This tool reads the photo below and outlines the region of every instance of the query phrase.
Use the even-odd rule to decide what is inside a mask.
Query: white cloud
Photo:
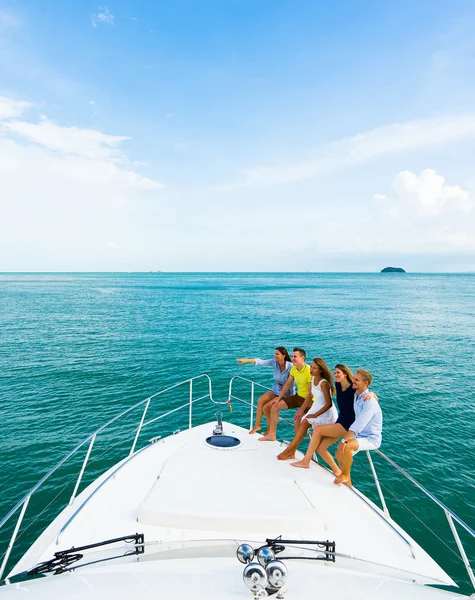
[[[105,134],[100,131],[60,125],[44,118],[38,123],[21,120],[0,122],[0,254],[4,257],[3,268],[12,270],[37,269],[94,269],[95,264],[99,269],[105,253],[126,260],[131,245],[140,239],[140,233],[135,233],[136,221],[143,207],[155,203],[160,197],[155,194],[164,185],[137,172],[134,164],[120,147],[128,137]],[[126,240],[133,240],[127,247]]]
[[[114,15],[110,11],[107,7],[99,7],[98,10],[99,12],[91,15],[91,21],[93,28],[97,28],[98,24],[114,25],[115,19]]]
[[[432,215],[436,215],[448,210],[456,210],[468,212],[474,208],[475,204],[474,200],[468,191],[464,190],[458,185],[453,186],[445,185],[445,178],[432,169],[426,169],[417,175],[409,171],[404,171],[397,174],[393,183],[394,188],[399,197],[414,202],[420,209],[423,214]]]
[[[464,115],[418,120],[384,126],[319,147],[312,158],[301,162],[274,166],[260,166],[248,169],[242,181],[235,184],[220,186],[220,190],[230,190],[242,187],[280,185],[310,179],[346,168],[363,164],[396,153],[424,147],[431,147],[457,140],[475,137],[475,114]]]
[[[131,138],[125,136],[117,136],[105,134],[96,130],[92,130],[73,126],[62,126],[49,121],[46,117],[42,117],[39,123],[24,121],[11,121],[2,125],[9,131],[47,148],[61,153],[87,157],[91,159],[121,159],[125,157],[117,147],[123,142]]]
[[[64,178],[73,184],[97,186],[117,184],[129,189],[146,190],[161,189],[163,185],[141,175],[134,170],[134,165],[119,148],[119,144],[131,138],[124,136],[116,136],[103,133],[99,131],[55,124],[44,117],[37,123],[22,121],[0,121],[0,131],[7,135],[0,139],[1,156],[0,165],[0,173],[6,174],[25,169],[25,175],[30,171],[29,163],[33,158],[43,165],[42,175]],[[18,136],[34,145],[17,140]]]
[[[32,105],[29,102],[23,101],[17,101],[11,98],[0,96],[0,121],[15,118],[21,116],[26,109]]]
[[[388,195],[380,194],[376,193],[378,194],[374,194],[373,198],[378,201],[385,201],[389,199]]]

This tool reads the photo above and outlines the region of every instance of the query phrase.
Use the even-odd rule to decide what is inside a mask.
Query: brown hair
[[[328,366],[323,358],[313,358],[312,362],[319,368],[321,376],[329,383],[332,397],[335,393],[335,388],[332,374]]]
[[[291,359],[286,348],[282,346],[278,346],[280,347],[276,347],[276,350],[280,352],[280,353],[284,355],[284,360],[287,362],[291,362]]]
[[[293,350],[293,352],[299,352],[301,356],[303,356],[304,359],[306,359],[306,352],[305,350],[301,348],[295,347]]]
[[[335,369],[338,369],[344,373],[348,381],[349,381],[351,385],[353,381],[353,374],[349,367],[343,364],[339,363],[340,364],[335,365]]]
[[[370,386],[373,380],[372,376],[370,372],[362,368],[358,368],[357,371],[357,372],[363,379],[363,380],[367,382],[368,386]]]

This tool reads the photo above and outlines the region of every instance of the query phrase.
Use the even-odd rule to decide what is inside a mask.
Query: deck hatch
[[[233,436],[225,435],[213,435],[206,438],[206,444],[213,447],[218,448],[228,448],[226,449],[237,447],[241,445],[241,441],[237,438]]]

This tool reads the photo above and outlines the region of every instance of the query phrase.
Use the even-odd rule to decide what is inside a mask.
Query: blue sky
[[[414,271],[475,271],[475,4],[471,1],[355,1],[187,0],[88,2],[77,0],[0,1],[0,270],[326,271],[373,271],[390,264]]]

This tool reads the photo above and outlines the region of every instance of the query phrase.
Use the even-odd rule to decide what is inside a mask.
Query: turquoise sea
[[[331,366],[340,361],[355,369],[360,365],[372,371],[384,415],[383,450],[437,496],[473,528],[475,524],[474,452],[475,389],[473,375],[475,356],[475,275],[286,273],[92,274],[0,274],[0,409],[2,428],[0,439],[0,517],[4,514],[61,458],[84,437],[120,411],[159,390],[196,374],[207,373],[212,377],[215,400],[225,401],[230,377],[238,375],[271,385],[271,371],[251,365],[237,366],[236,357],[271,357],[276,345],[305,347],[310,358],[321,355]],[[470,590],[443,512],[376,456],[375,461],[391,514],[456,579],[466,593]],[[21,553],[68,500],[86,449],[59,470],[31,500],[13,557]],[[127,454],[141,414],[139,409],[98,437],[84,483],[89,482],[102,470]],[[139,448],[151,437],[187,427],[189,415],[181,410],[164,423],[151,424],[140,437]],[[356,458],[354,484],[377,502],[365,455]],[[188,401],[188,386],[162,396],[150,410],[151,417]],[[211,419],[216,409],[204,401],[195,405],[195,423]],[[249,413],[235,401],[232,415],[225,406],[224,417],[246,425]],[[1,555],[15,522],[14,518],[0,533]],[[475,543],[459,529],[469,557],[475,560]],[[249,388],[242,382],[238,393],[248,400]],[[279,437],[289,439],[290,429],[280,426]],[[206,393],[204,384],[196,385],[195,394]]]

